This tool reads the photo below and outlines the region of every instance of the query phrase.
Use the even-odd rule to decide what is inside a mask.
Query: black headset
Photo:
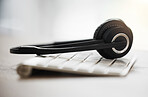
[[[80,40],[74,41],[57,42],[50,44],[32,45],[28,45],[11,48],[10,51],[11,53],[20,54],[38,54],[36,55],[51,54],[62,53],[73,52],[91,50],[97,50],[100,54],[101,55],[106,58],[109,59],[119,58],[122,57],[128,53],[132,45],[133,39],[133,35],[131,29],[128,27],[126,25],[122,20],[118,19],[112,20],[111,19],[102,24],[96,29],[93,39]]]

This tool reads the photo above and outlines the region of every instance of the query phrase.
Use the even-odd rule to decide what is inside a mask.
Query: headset
[[[105,57],[103,58],[111,59],[118,58],[122,57],[128,53],[131,48],[133,40],[133,35],[131,30],[122,20],[118,19],[112,19],[108,20],[99,26],[95,31],[93,39],[78,40],[74,41],[55,42],[50,44],[32,45],[27,45],[16,47],[10,49],[10,53],[19,54],[38,54],[36,55],[51,54],[61,53],[74,52],[91,50],[97,50],[101,56]]]

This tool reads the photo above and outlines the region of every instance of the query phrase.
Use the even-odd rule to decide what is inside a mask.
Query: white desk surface
[[[136,50],[131,50],[131,52],[134,52],[137,57],[137,60],[134,66],[130,72],[126,77],[108,77],[102,76],[96,77],[84,76],[61,74],[53,74],[45,76],[32,77],[27,79],[21,79],[16,72],[16,64],[17,64],[22,61],[31,57],[33,56],[15,55],[13,55],[9,53],[10,46],[11,47],[16,46],[24,43],[27,44],[27,42],[10,37],[1,36],[0,39],[0,97],[110,97],[148,97],[148,91],[147,93],[148,87],[148,59],[147,54],[148,56],[148,51]]]

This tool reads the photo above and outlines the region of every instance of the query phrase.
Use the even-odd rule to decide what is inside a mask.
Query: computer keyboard
[[[106,59],[102,57],[95,51],[85,51],[81,52],[64,53],[60,54],[51,54],[44,56],[37,56],[28,60],[25,61],[19,64],[17,70],[18,74],[22,77],[27,77],[31,75],[32,73],[32,69],[44,70],[55,71],[61,72],[78,74],[85,75],[93,75],[98,76],[98,75],[123,76],[127,75],[130,70],[134,64],[134,63],[136,59],[133,57],[125,57],[117,59]]]

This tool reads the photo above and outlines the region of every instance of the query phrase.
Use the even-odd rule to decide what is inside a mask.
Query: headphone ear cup
[[[133,39],[132,31],[131,33],[128,29],[129,28],[114,27],[112,28],[111,28],[106,31],[103,36],[103,41],[104,39],[105,43],[117,42],[126,41],[126,44],[122,46],[116,47],[105,49],[104,49],[100,52],[99,50],[99,53],[104,57],[110,59],[118,58],[122,57],[128,53],[132,45]]]
[[[111,20],[109,21],[108,21],[104,23],[100,26],[97,29],[94,35],[94,39],[103,39],[105,43],[111,43],[114,37],[117,37],[115,40],[114,41],[114,42],[119,41],[119,42],[124,41],[126,41],[126,37],[127,38],[129,39],[129,43],[128,47],[126,47],[126,45],[122,47],[114,48],[103,49],[97,50],[100,54],[101,55],[106,58],[109,59],[119,58],[127,54],[129,51],[132,45],[133,38],[132,31],[127,27],[123,21],[119,20]],[[125,47],[127,48],[125,49],[124,49]],[[124,52],[122,51],[125,50]],[[118,37],[116,36],[120,36]],[[123,52],[120,52],[121,51]]]

